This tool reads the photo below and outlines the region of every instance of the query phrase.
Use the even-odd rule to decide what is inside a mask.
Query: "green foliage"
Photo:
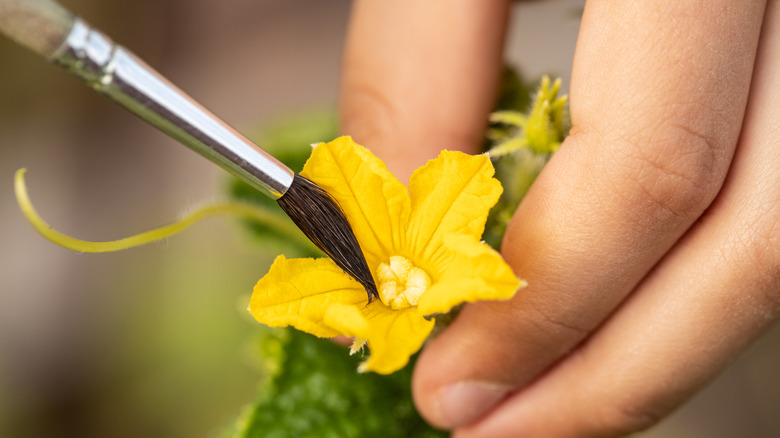
[[[493,144],[489,151],[492,158],[499,158],[523,148],[530,149],[538,154],[551,154],[557,150],[568,131],[568,119],[566,113],[567,96],[558,96],[561,84],[560,78],[551,83],[549,77],[545,76],[541,79],[531,107],[527,111],[523,112],[511,109],[500,109],[490,115],[490,121],[495,127],[488,131],[487,137]]]
[[[274,438],[299,437],[338,438],[361,437],[445,437],[448,433],[431,429],[417,413],[412,402],[410,385],[413,362],[402,370],[387,376],[371,373],[359,374],[355,371],[361,359],[359,354],[349,357],[347,348],[292,329],[274,329],[266,332],[259,343],[268,377],[261,387],[261,394],[254,404],[247,408],[237,422],[229,438]]]
[[[534,84],[531,82],[526,82],[519,72],[511,67],[505,66],[502,72],[499,94],[495,107],[496,111],[525,111],[531,103],[531,95]]]
[[[362,359],[359,354],[350,357],[346,348],[292,329],[260,329],[261,336],[254,351],[264,375],[257,400],[245,409],[230,431],[226,431],[226,438],[347,437],[445,437],[448,433],[431,429],[416,412],[411,395],[411,376],[415,358],[402,370],[387,376],[372,373],[360,374],[356,371]],[[496,169],[496,175],[504,187],[504,193],[489,217],[484,237],[487,242],[497,248],[505,231],[507,222],[535,178],[568,131],[565,109],[566,100],[557,96],[560,82],[551,83],[544,78],[532,102],[530,88],[512,69],[506,69],[502,81],[502,92],[486,136],[487,145]],[[297,117],[276,125],[259,137],[258,143],[294,170],[299,172],[310,153],[310,144],[334,138],[338,135],[335,119],[331,113]],[[277,204],[235,179],[229,186],[230,196],[257,204],[283,215]],[[299,255],[313,255],[297,242],[280,242],[274,230],[250,223],[249,228],[263,246],[273,240]]]
[[[526,100],[519,96],[513,100],[505,97],[503,101],[514,102],[528,102],[531,106],[526,109],[500,107],[490,117],[491,125],[487,132],[487,150],[496,169],[496,176],[501,182],[504,190],[496,206],[491,210],[483,237],[486,242],[498,250],[508,223],[517,207],[544,166],[561,144],[569,129],[569,122],[566,110],[567,96],[558,96],[561,83],[559,79],[551,83],[547,76],[541,79],[531,104],[530,93],[531,87],[519,87],[513,83],[521,80],[517,78],[504,83],[505,88],[502,95],[514,92],[525,93]]]
[[[296,172],[300,172],[311,152],[311,145],[324,141],[329,141],[338,135],[336,118],[332,111],[322,111],[285,118],[265,129],[257,135],[253,136],[253,140],[271,154]],[[312,246],[308,244],[305,236],[301,232],[298,239],[290,239],[264,224],[250,221],[244,221],[252,236],[265,247],[272,246],[278,252],[283,252],[290,256],[320,256],[321,253],[313,251]],[[276,202],[237,178],[230,178],[227,189],[231,197],[257,205],[288,221],[287,217]]]

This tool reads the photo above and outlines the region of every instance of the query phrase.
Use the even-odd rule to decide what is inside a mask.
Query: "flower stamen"
[[[377,269],[378,285],[380,300],[386,305],[395,310],[416,306],[420,297],[431,285],[432,281],[430,276],[423,270],[413,265],[407,258],[400,256],[391,256],[388,263],[381,263]]]

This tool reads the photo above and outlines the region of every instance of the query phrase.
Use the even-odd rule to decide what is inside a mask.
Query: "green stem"
[[[43,237],[60,246],[80,252],[97,253],[112,252],[139,246],[166,238],[180,232],[204,218],[221,214],[239,217],[267,225],[292,239],[305,241],[312,249],[316,250],[315,246],[305,238],[297,227],[289,221],[278,215],[250,204],[232,201],[216,203],[202,207],[188,214],[174,223],[118,240],[102,242],[95,242],[77,239],[59,232],[55,230],[40,217],[34,208],[29,197],[24,179],[25,169],[19,169],[15,175],[15,192],[19,208],[31,224]]]

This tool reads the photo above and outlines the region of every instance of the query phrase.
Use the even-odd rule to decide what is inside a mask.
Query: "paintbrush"
[[[344,213],[324,189],[291,170],[192,99],[134,55],[52,0],[0,0],[0,32],[85,81],[90,87],[275,200],[305,235],[366,289],[369,303],[378,297],[377,288],[361,249]]]

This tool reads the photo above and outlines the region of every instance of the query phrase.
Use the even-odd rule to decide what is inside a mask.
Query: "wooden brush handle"
[[[66,39],[73,25],[75,17],[60,4],[52,0],[0,0],[0,31],[23,46],[49,59]]]

